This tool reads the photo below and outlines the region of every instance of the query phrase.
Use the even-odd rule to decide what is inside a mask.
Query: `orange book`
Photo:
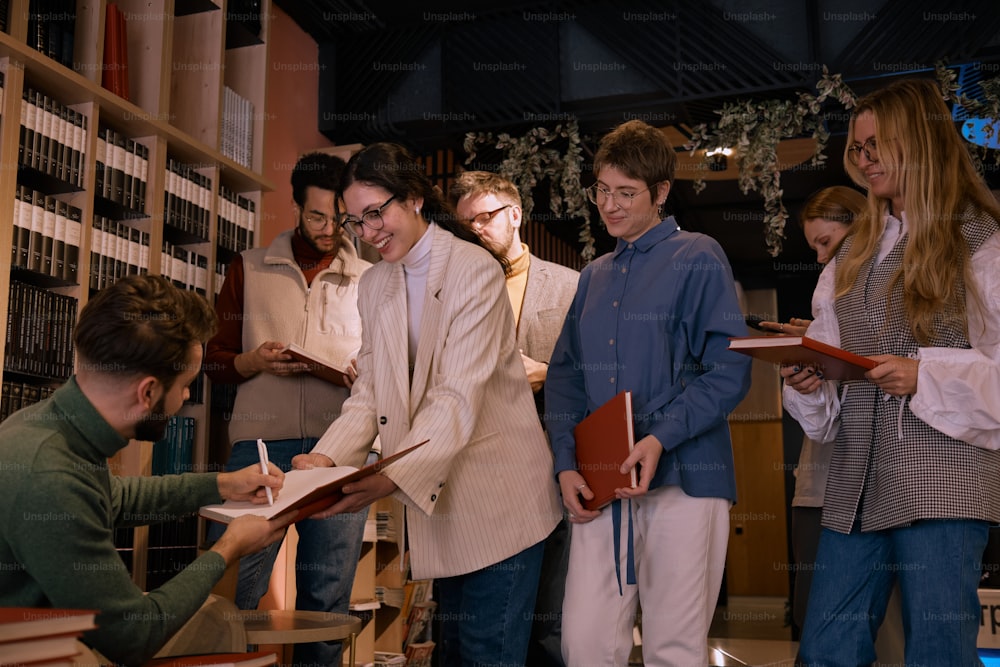
[[[22,607],[0,607],[0,643],[12,641],[84,632],[95,628],[96,610]]]
[[[338,368],[330,361],[317,356],[294,343],[290,343],[283,348],[281,352],[289,355],[295,360],[309,365],[308,373],[338,386],[346,387],[346,371]]]
[[[72,632],[65,634],[50,635],[15,641],[6,641],[0,644],[0,665],[26,665],[31,663],[56,662],[71,658],[81,653],[81,645],[78,641],[81,632]]]
[[[621,465],[631,452],[634,445],[633,417],[630,391],[622,391],[582,420],[574,429],[577,468],[594,495],[593,500],[580,500],[587,510],[601,509],[615,499],[615,488],[636,487],[637,479],[635,466],[626,475],[619,472]]]
[[[143,663],[143,667],[265,667],[277,664],[278,660],[276,653],[259,651],[244,653],[229,653],[207,654],[156,658]]]
[[[118,35],[121,25],[117,17],[119,8],[113,3],[108,3],[106,7],[103,66],[101,86],[115,94],[119,94],[117,83],[117,71],[119,67],[120,56],[119,51],[121,41]]]
[[[377,473],[390,464],[425,444],[426,440],[359,469],[350,466],[320,467],[309,469],[293,469],[286,473],[283,487],[272,505],[256,504],[246,501],[228,500],[224,503],[202,506],[199,511],[200,516],[223,523],[228,523],[239,516],[258,515],[271,520],[290,512],[296,512],[295,522],[302,520],[333,505],[343,497],[342,489],[344,485]]]
[[[864,379],[864,373],[878,365],[873,360],[815,340],[804,336],[776,334],[772,335],[730,338],[729,349],[777,364],[790,365],[812,366],[822,371],[824,379],[837,380],[855,380]]]
[[[125,14],[116,8],[118,26],[117,37],[119,41],[118,48],[118,67],[116,71],[117,87],[116,93],[124,99],[129,100],[128,52]]]

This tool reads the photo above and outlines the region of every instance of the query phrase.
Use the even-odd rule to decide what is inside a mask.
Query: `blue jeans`
[[[544,548],[544,540],[498,563],[467,574],[437,579],[438,606],[437,613],[440,624],[441,667],[523,667],[525,663]]]
[[[847,535],[826,529],[822,531],[800,647],[796,665],[822,667],[870,665],[876,658],[874,642],[895,579],[900,584],[907,667],[981,667],[976,648],[980,619],[979,585],[981,560],[988,536],[988,523],[974,520],[921,520],[909,526],[861,534],[857,527]]]
[[[362,544],[367,510],[352,514],[343,514],[320,520],[306,519],[295,524],[299,538],[296,557],[296,609],[347,613],[356,569]],[[240,562],[235,603],[242,609],[256,609],[261,598],[267,591],[274,562],[280,547],[280,541],[259,552],[245,557]],[[295,645],[293,661],[297,665],[341,665],[341,642],[315,642]],[[284,471],[290,470],[292,456],[310,451],[316,442],[316,438],[267,441],[269,460]],[[259,463],[256,441],[241,441],[234,444],[226,470],[231,471]],[[212,523],[209,534],[211,540],[220,537],[225,526]]]

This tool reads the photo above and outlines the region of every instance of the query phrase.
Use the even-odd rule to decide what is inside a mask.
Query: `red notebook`
[[[729,349],[777,364],[792,365],[813,366],[822,371],[825,379],[836,380],[855,380],[864,379],[864,373],[878,365],[875,361],[807,337],[777,334],[773,335],[730,338]]]
[[[295,360],[309,365],[307,372],[326,381],[346,388],[346,371],[338,368],[329,361],[316,356],[294,343],[290,343],[280,351],[289,355]]]
[[[583,506],[589,510],[601,509],[615,499],[615,489],[637,486],[636,467],[632,468],[628,474],[619,473],[620,466],[632,451],[634,444],[633,418],[630,391],[623,391],[586,417],[574,429],[578,470],[595,496],[592,500],[581,499]]]

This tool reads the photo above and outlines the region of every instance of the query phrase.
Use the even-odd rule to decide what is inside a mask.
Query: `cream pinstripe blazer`
[[[376,435],[380,436],[383,455],[388,455],[426,439],[430,442],[384,471],[400,487],[395,495],[408,506],[406,521],[414,579],[444,577],[471,572],[500,561],[546,538],[561,516],[550,451],[535,410],[533,398],[515,342],[513,318],[500,266],[484,250],[461,240],[433,224],[431,259],[412,381],[408,378],[407,305],[402,265],[379,262],[362,275],[359,304],[363,325],[362,344],[358,359],[359,376],[339,416],[312,450],[329,456],[337,465],[361,466]]]

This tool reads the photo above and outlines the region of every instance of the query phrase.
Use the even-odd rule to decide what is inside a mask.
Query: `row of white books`
[[[222,153],[244,167],[252,170],[253,129],[254,119],[254,106],[249,100],[239,95],[227,85],[224,89],[220,148]]]
[[[220,184],[217,206],[218,213],[217,218],[218,230],[217,245],[233,252],[240,252],[248,248],[253,247],[256,229],[256,211],[255,202],[239,194]]]
[[[208,285],[208,258],[195,251],[164,241],[161,257],[161,274],[182,289],[193,290],[203,295],[207,295]]]
[[[103,127],[98,130],[96,154],[95,187],[96,194],[110,201],[116,202],[127,209],[141,212],[145,212],[145,201],[149,162],[149,149],[145,146],[119,132]]]
[[[147,273],[149,266],[149,254],[150,234],[122,222],[116,221],[96,214],[93,219],[90,261],[90,289],[95,290],[103,289],[126,275]]]
[[[18,185],[14,206],[14,227],[11,260],[12,266],[26,269],[72,283],[77,281],[81,227],[81,210],[51,196],[23,185]]]
[[[45,94],[25,86],[23,92],[20,115],[19,164],[80,187],[83,183],[83,163],[87,141],[86,116],[64,105]]]
[[[194,167],[168,157],[165,186],[164,220],[167,225],[204,240],[208,239],[212,181],[209,177],[198,172]]]

